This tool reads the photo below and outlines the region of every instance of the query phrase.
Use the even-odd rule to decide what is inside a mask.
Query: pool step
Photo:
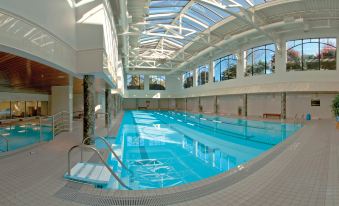
[[[67,178],[68,180],[80,182],[88,184],[92,184],[96,186],[97,187],[102,187],[106,186],[109,182],[111,175],[109,171],[104,165],[96,163],[78,163],[71,169],[71,173],[70,176],[67,172],[64,176],[66,180]]]

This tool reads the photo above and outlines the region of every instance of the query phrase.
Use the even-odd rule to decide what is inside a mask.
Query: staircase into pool
[[[81,182],[94,185],[97,187],[106,187],[109,182],[111,177],[111,173],[110,172],[104,165],[95,163],[87,163],[79,162],[71,169],[70,174],[66,173],[64,177],[69,180],[74,181]]]
[[[125,183],[113,170],[113,168],[108,165],[105,159],[98,149],[93,146],[85,145],[89,138],[83,140],[82,144],[71,147],[68,153],[68,170],[64,176],[65,179],[69,180],[93,185],[101,188],[107,186],[112,176],[115,178],[117,184],[119,184],[125,188],[131,191],[131,188],[125,184]],[[101,163],[91,163],[83,161],[83,151],[84,149],[93,151],[99,158]],[[125,165],[120,159],[108,142],[105,138],[101,137],[94,138],[103,141],[109,150],[123,168],[125,168],[132,176],[133,174]],[[79,148],[81,152],[81,161],[77,163],[71,168],[71,155],[72,151],[77,148]]]

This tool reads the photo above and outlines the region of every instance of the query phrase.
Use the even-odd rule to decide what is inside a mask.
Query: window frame
[[[198,66],[197,70],[196,68],[197,76],[197,86],[201,86],[208,83],[209,81],[209,65],[207,64],[203,65]],[[205,71],[207,68],[207,75],[205,75],[204,82],[202,81],[203,79],[201,73]]]
[[[244,76],[246,77],[251,76],[273,74],[275,73],[275,64],[276,62],[274,60],[274,65],[272,65],[272,73],[267,73],[268,69],[268,57],[267,52],[274,52],[274,56],[276,55],[276,51],[275,44],[273,43],[268,43],[270,44],[266,44],[250,48],[246,50],[246,54],[245,58],[246,62]],[[255,52],[263,50],[265,54],[264,71],[264,73],[263,74],[259,73],[254,73],[254,64],[255,60],[254,56]],[[248,61],[250,54],[251,56],[251,71],[248,75],[248,65],[249,67]],[[266,48],[272,45],[274,45],[274,51],[270,49]],[[265,48],[262,48],[263,47]]]
[[[126,85],[126,89],[129,90],[144,90],[144,84],[145,76],[142,74],[127,74],[126,79],[127,80]],[[132,85],[129,85],[129,79],[132,79],[133,77],[134,76],[138,76],[139,81],[139,85],[133,85],[134,86],[136,87],[132,88],[128,88],[132,86]]]
[[[237,77],[237,59],[235,54],[230,54],[223,57],[221,57],[213,61],[213,82],[219,82],[229,80],[238,78]],[[226,71],[231,69],[230,62],[231,60],[235,60],[235,76],[234,78],[230,78],[224,79],[222,74]],[[223,61],[227,61],[227,65],[222,71],[222,63]],[[218,69],[219,71],[219,80],[216,80],[216,70]],[[219,65],[219,68],[215,68],[217,67],[215,66]]]
[[[321,37],[317,38],[305,38],[290,40],[286,41],[286,63],[285,61],[286,66],[286,70],[287,72],[294,71],[315,71],[328,70],[333,71],[337,70],[337,38],[335,37]],[[308,44],[317,44],[318,46],[317,50],[318,52],[318,69],[305,69],[304,50],[304,46]],[[334,70],[328,69],[321,69],[321,45],[326,45],[335,48],[335,68]],[[294,48],[299,47],[297,46],[301,46],[301,52],[300,56],[301,68],[300,70],[294,69],[288,69],[288,63],[289,63],[288,59],[289,55],[288,56],[288,51],[290,51]],[[327,43],[324,43],[320,40],[329,40],[331,39],[335,39],[335,46],[331,45]],[[290,42],[295,42],[299,41],[301,42],[299,44],[295,44],[291,47],[287,47]],[[312,40],[317,40],[317,42],[312,42]],[[306,41],[307,39],[307,42],[303,42]]]
[[[190,88],[194,86],[193,83],[194,85],[193,81],[194,83],[194,74],[193,70],[189,71],[184,72],[182,76],[183,77],[182,81],[183,79],[182,85],[183,83],[183,88],[185,89]],[[187,79],[191,78],[191,81],[187,81],[189,80]],[[189,85],[188,82],[189,82],[191,83]],[[186,82],[186,85],[187,85],[189,86],[186,86],[185,85]]]
[[[149,90],[162,90],[160,91],[166,90],[166,76],[164,75],[149,75]],[[158,83],[153,85],[158,85],[163,86],[163,89],[159,89],[151,88],[151,81],[155,79],[155,81]],[[161,85],[161,81],[165,82],[164,83],[164,85]]]

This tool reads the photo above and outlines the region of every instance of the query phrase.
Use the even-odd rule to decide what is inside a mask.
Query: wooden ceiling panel
[[[68,85],[69,79],[69,75],[65,73],[48,66],[42,64],[25,58],[2,52],[0,52],[0,91],[9,89],[18,90],[33,91],[37,92],[50,93],[52,86],[63,86]]]

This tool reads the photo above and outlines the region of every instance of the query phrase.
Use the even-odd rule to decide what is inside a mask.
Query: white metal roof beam
[[[274,42],[276,42],[275,38],[274,38],[268,33],[262,29],[257,25],[255,23],[253,20],[253,18],[251,19],[249,19],[237,13],[230,10],[228,6],[224,5],[221,1],[222,0],[195,0],[204,4],[208,4],[212,6],[223,10],[229,14],[243,21],[251,26],[259,32],[266,36],[269,39]],[[234,7],[236,7],[236,6],[243,9],[243,10],[247,10],[244,8],[239,4],[238,6],[236,3]],[[235,0],[234,2],[236,2]]]
[[[185,6],[175,18],[172,22],[171,25],[174,25],[177,20],[179,20],[180,16],[186,12],[191,6],[193,6],[196,1],[197,0],[192,0],[185,5]],[[160,46],[161,41],[159,41],[158,46],[157,44],[156,48]],[[162,39],[164,39],[163,37]],[[167,34],[167,31],[166,32]]]

